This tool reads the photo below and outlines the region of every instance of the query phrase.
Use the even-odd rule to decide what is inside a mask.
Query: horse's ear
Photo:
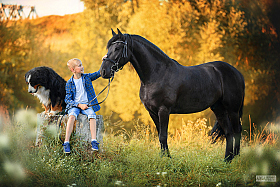
[[[116,34],[111,27],[112,33],[112,35],[115,36]]]
[[[123,35],[119,29],[117,27],[118,35],[121,36]]]

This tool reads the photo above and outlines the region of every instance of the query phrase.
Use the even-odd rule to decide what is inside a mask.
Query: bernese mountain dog
[[[25,74],[25,78],[26,82],[28,85],[28,92],[37,97],[45,108],[45,110],[44,114],[49,115],[54,115],[60,112],[66,108],[66,105],[64,100],[65,98],[66,93],[65,89],[66,81],[60,76],[52,69],[48,67],[43,66],[41,67],[36,67],[30,70]]]

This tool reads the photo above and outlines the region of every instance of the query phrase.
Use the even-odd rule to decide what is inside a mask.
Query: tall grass
[[[39,148],[34,146],[35,121],[36,115],[24,110],[9,124],[1,124],[0,133],[0,186],[97,186],[241,186],[276,185],[276,183],[257,183],[255,179],[257,174],[276,175],[279,179],[280,175],[279,169],[280,165],[279,144],[278,139],[280,130],[275,126],[269,129],[270,124],[264,127],[268,130],[254,131],[250,134],[257,138],[251,138],[245,135],[242,141],[241,155],[234,158],[231,164],[224,163],[225,142],[211,144],[208,134],[209,129],[206,119],[199,119],[194,122],[182,120],[182,128],[175,130],[173,134],[169,134],[168,142],[172,159],[165,157],[161,157],[157,133],[152,131],[148,126],[135,122],[135,129],[131,131],[123,129],[116,132],[111,130],[111,124],[105,122],[105,131],[102,149],[99,153],[91,152],[87,143],[79,141],[75,134],[71,139],[72,151],[71,155],[64,155],[63,149],[55,131],[48,127],[44,130],[42,143]],[[263,132],[267,132],[265,137],[274,137],[264,139]],[[258,135],[254,133],[262,133]]]

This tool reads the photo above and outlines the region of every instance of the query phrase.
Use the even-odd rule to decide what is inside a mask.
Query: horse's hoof
[[[167,157],[171,158],[171,157],[170,153],[168,149],[164,149],[166,150],[161,150],[161,157]]]
[[[235,157],[233,156],[229,156],[225,158],[224,161],[224,162],[229,163],[231,163],[233,158]]]

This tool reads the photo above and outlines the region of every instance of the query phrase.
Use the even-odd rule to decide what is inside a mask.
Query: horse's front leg
[[[154,113],[150,110],[148,110],[149,113],[156,127],[158,133],[158,135],[160,131],[159,128],[160,130],[159,125],[159,119],[158,115]]]
[[[170,109],[169,109],[165,107],[160,107],[158,112],[159,120],[159,139],[161,146],[162,155],[165,156],[167,156],[171,158],[170,153],[168,149],[167,139],[168,133],[168,125],[169,121]]]

